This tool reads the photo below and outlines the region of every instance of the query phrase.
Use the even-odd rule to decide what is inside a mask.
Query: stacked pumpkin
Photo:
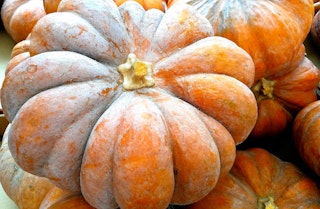
[[[100,0],[63,0],[59,1],[44,1],[45,15],[39,18],[26,38],[17,44],[12,52],[1,91],[1,102],[5,115],[10,123],[7,130],[8,148],[17,167],[33,177],[43,178],[59,190],[83,197],[93,208],[165,208],[171,205],[193,205],[213,193],[220,193],[222,182],[229,182],[229,176],[236,175],[242,152],[236,150],[251,134],[255,137],[267,134],[276,135],[284,129],[299,110],[316,99],[315,90],[319,81],[319,71],[305,55],[303,43],[310,29],[313,12],[313,5],[308,0],[291,3],[280,3],[276,7],[280,12],[273,8],[274,4],[247,2],[266,12],[276,11],[275,15],[267,15],[273,27],[263,30],[261,17],[250,10],[240,12],[238,5],[218,3],[228,6],[216,8],[209,5],[214,1],[169,1],[167,5],[160,1],[150,6],[157,9],[149,9],[148,2]],[[303,179],[303,186],[308,187],[312,197],[303,194],[303,201],[320,197],[319,192],[313,182],[296,168],[287,168],[296,175],[293,180]],[[271,162],[284,162],[261,150],[263,156],[271,157]],[[289,25],[283,32],[279,29],[284,21]],[[245,18],[224,13],[232,14],[235,10]],[[257,34],[261,34],[262,42],[256,41]],[[275,40],[267,42],[274,34],[278,34]],[[254,28],[248,28],[249,23],[257,23]],[[201,8],[214,8],[216,11],[206,11]],[[287,11],[285,18],[277,14]],[[211,18],[210,14],[218,14],[222,16]],[[294,14],[302,9],[301,16]],[[246,164],[251,167],[253,161]],[[296,82],[303,84],[296,87]]]

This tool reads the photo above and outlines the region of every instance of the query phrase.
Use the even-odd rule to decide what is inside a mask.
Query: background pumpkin
[[[46,178],[39,177],[26,172],[19,167],[14,160],[12,156],[8,147],[8,132],[10,125],[9,125],[6,132],[3,136],[0,151],[0,180],[1,184],[5,191],[8,195],[16,204],[20,209],[74,209],[93,209],[93,207],[86,203],[81,194],[72,192],[64,191],[56,187]]]
[[[165,11],[166,9],[166,1],[162,0],[134,0],[143,6],[145,10],[152,9],[152,8],[162,10],[160,11]],[[129,0],[114,0],[117,5],[119,6],[123,3]]]
[[[291,1],[261,1],[249,0],[228,2],[230,1],[188,0],[173,0],[168,2],[168,7],[181,3],[186,3],[192,6],[209,20],[213,27],[216,35],[224,37],[233,41],[248,52],[253,59],[255,66],[255,83],[252,90],[256,93],[259,111],[257,123],[251,135],[254,138],[259,138],[263,136],[272,136],[280,133],[291,124],[294,117],[298,110],[316,99],[315,91],[319,81],[317,67],[305,57],[305,51],[304,42],[310,30],[314,13],[313,0]],[[270,81],[273,85],[270,90],[260,89],[262,83],[267,83],[264,81]],[[290,87],[290,94],[285,95],[279,92],[287,91]],[[303,73],[308,72],[308,77],[298,73]],[[259,88],[258,94],[254,88]],[[287,83],[283,85],[284,78]],[[305,68],[302,72],[300,68]],[[303,97],[306,93],[307,97]],[[264,91],[267,91],[268,96]]]
[[[45,15],[45,12],[43,4],[43,0],[4,0],[3,4],[1,8],[1,16],[4,27],[8,34],[12,37],[14,41],[18,42],[24,40],[28,36],[36,22]]]
[[[257,106],[253,94],[249,88],[254,81],[254,64],[249,54],[229,40],[221,37],[213,37],[213,31],[209,21],[196,12],[188,5],[170,8],[166,13],[156,10],[144,11],[141,5],[133,1],[126,2],[119,7],[111,0],[91,1],[62,1],[59,5],[59,12],[46,15],[35,26],[30,36],[29,52],[31,56],[8,70],[1,92],[1,99],[5,114],[12,126],[9,136],[9,146],[17,163],[24,169],[34,174],[47,177],[58,186],[67,189],[81,191],[87,201],[95,207],[101,208],[107,205],[111,207],[132,208],[136,205],[145,208],[166,208],[169,203],[184,204],[194,202],[208,193],[214,186],[219,177],[230,170],[235,156],[235,145],[244,141],[254,126],[257,116]],[[150,75],[149,66],[151,62],[154,74]],[[141,85],[135,89],[129,89],[136,84]],[[122,70],[120,76],[117,66]]]
[[[263,208],[274,209],[279,208],[284,209],[301,208],[308,209],[320,207],[320,192],[317,183],[293,164],[288,162],[283,161],[274,155],[263,149],[259,148],[251,148],[247,150],[238,150],[235,163],[229,174],[220,179],[216,187],[204,198],[195,204],[184,207],[190,209],[206,209],[215,208],[218,204],[220,209],[234,209],[238,208],[255,209],[265,209]]]
[[[319,152],[320,147],[319,132],[320,122],[319,118],[320,112],[320,101],[318,100],[311,103],[300,111],[294,121],[293,130],[293,137],[295,144],[296,148],[298,151],[301,157],[308,166],[318,175],[320,175],[320,170],[319,161],[320,157]]]

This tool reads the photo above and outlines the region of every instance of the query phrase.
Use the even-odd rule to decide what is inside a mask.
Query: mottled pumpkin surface
[[[320,207],[320,191],[315,181],[308,176],[292,163],[283,161],[274,155],[263,149],[259,148],[251,148],[247,150],[238,150],[234,166],[228,175],[220,179],[216,187],[204,198],[198,202],[184,208],[191,209],[211,209],[219,207],[221,209],[291,209],[295,208],[312,209],[316,209]]]
[[[296,147],[301,157],[308,166],[318,175],[320,175],[320,169],[319,162],[320,156],[319,152],[320,146],[320,139],[319,134],[320,122],[319,118],[320,114],[320,101],[318,100],[311,103],[300,111],[294,121],[293,128],[293,134],[294,138],[293,139]]]
[[[54,186],[48,179],[31,174],[21,169],[13,159],[8,146],[8,134],[11,125],[9,125],[2,138],[2,141],[0,149],[0,183],[7,195],[12,199],[19,209],[88,209],[92,209],[94,208],[87,203],[79,192],[75,192],[65,191]]]
[[[38,21],[28,39],[27,46],[28,50],[14,56],[8,66],[1,93],[1,100],[5,115],[12,124],[9,136],[9,146],[14,158],[22,168],[33,174],[49,178],[54,184],[64,189],[81,192],[89,203],[98,208],[165,208],[170,204],[187,204],[197,201],[211,191],[220,177],[231,169],[235,156],[235,146],[243,142],[248,136],[253,128],[257,118],[257,104],[253,93],[250,89],[254,81],[254,62],[247,52],[228,39],[214,35],[211,23],[188,5],[172,7],[164,13],[155,9],[145,10],[135,1],[124,2],[119,8],[112,0],[89,1],[85,0],[62,0],[58,7],[58,12],[49,14]],[[20,55],[25,53],[29,56],[14,59]]]
[[[259,1],[253,0],[237,0],[233,1],[223,0],[171,0],[167,2],[169,9],[172,5],[181,4],[187,4],[193,6],[198,12],[206,17],[212,25],[215,35],[224,37],[233,41],[238,45],[249,53],[255,64],[255,81],[252,90],[255,93],[258,105],[258,121],[251,135],[254,138],[261,138],[265,136],[274,136],[284,131],[293,122],[292,120],[298,111],[311,102],[316,100],[316,96],[315,91],[320,80],[318,69],[306,56],[304,41],[309,33],[314,15],[313,0],[274,1],[268,0]]]

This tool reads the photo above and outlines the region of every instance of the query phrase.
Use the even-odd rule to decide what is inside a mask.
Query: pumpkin
[[[311,37],[314,43],[319,47],[320,45],[320,20],[319,22],[320,14],[319,10],[320,6],[320,2],[318,1],[314,3],[315,10],[315,14],[313,18],[310,33]]]
[[[14,41],[19,42],[27,38],[28,35],[31,31],[33,27],[38,20],[45,15],[45,11],[43,5],[43,0],[4,0],[3,4],[1,8],[1,16],[4,27],[7,32],[12,38]]]
[[[92,209],[94,208],[85,201],[80,193],[65,191],[56,187],[46,178],[36,176],[26,172],[19,167],[14,160],[12,156],[8,147],[8,132],[10,125],[9,125],[2,139],[2,142],[0,150],[0,181],[2,186],[4,190],[7,194],[16,204],[20,209],[77,209]]]
[[[43,3],[46,14],[52,13],[57,11],[58,7],[59,4],[61,0],[43,0]]]
[[[301,109],[310,103],[317,100],[317,96],[316,92],[320,79],[319,69],[306,57],[303,58],[297,67],[287,73],[281,74],[276,74],[267,78],[262,79],[251,88],[256,97],[258,106],[258,120],[250,135],[254,138],[258,138],[264,136],[275,136],[282,132],[291,126],[296,115]]]
[[[305,51],[304,42],[310,30],[314,13],[313,0],[285,1],[262,1],[248,0],[244,1],[192,0],[172,0],[168,2],[168,7],[178,4],[188,4],[192,6],[209,20],[212,25],[216,35],[224,37],[233,41],[250,54],[255,64],[255,81],[252,89],[255,93],[258,105],[258,121],[251,135],[254,138],[273,136],[279,134],[283,131],[291,124],[295,114],[305,106],[316,99],[315,90],[319,81],[319,77],[317,68],[305,55]]]
[[[189,209],[209,209],[213,208],[226,209],[288,209],[296,208],[313,209],[320,207],[320,191],[315,180],[310,177],[294,164],[290,162],[286,162],[264,149],[260,148],[251,148],[246,150],[238,150],[235,162],[229,174],[220,179],[216,187],[205,198],[195,203],[184,208]]]
[[[87,202],[97,208],[165,208],[170,204],[188,204],[199,200],[211,191],[220,177],[231,169],[235,156],[235,146],[241,143],[248,137],[257,119],[257,106],[255,98],[250,88],[254,80],[254,63],[248,53],[231,41],[222,37],[215,37],[209,21],[198,13],[188,5],[172,7],[164,13],[157,9],[145,10],[135,1],[124,2],[119,8],[112,0],[97,0],[93,2],[85,0],[65,0],[60,2],[57,12],[49,14],[39,20],[30,35],[29,42],[29,58],[23,58],[20,63],[12,64],[6,74],[1,93],[1,100],[5,115],[12,124],[9,135],[9,147],[16,162],[27,172],[48,178],[57,186],[63,189],[74,191],[81,191]]]
[[[163,0],[134,0],[139,3],[143,6],[145,10],[152,9],[152,8],[162,10],[160,11],[165,11],[166,7],[166,2]],[[123,3],[129,0],[114,0],[117,5],[119,6]]]
[[[318,175],[320,175],[320,170],[319,161],[320,157],[319,152],[320,147],[319,132],[320,122],[319,118],[320,112],[320,99],[311,103],[300,111],[296,117],[293,124],[293,139],[297,150],[300,156],[309,167]]]

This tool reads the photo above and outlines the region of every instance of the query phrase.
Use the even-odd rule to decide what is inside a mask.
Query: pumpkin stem
[[[275,205],[274,200],[274,198],[270,196],[268,197],[263,197],[258,199],[258,209],[277,209],[279,208]]]
[[[275,82],[275,81],[264,79],[266,78],[261,78],[258,83],[252,87],[252,90],[255,95],[256,98],[258,102],[265,99],[273,99],[273,93]]]
[[[152,64],[149,62],[139,60],[133,53],[130,53],[127,58],[126,62],[118,66],[118,71],[121,73],[122,77],[122,84],[125,90],[133,90],[146,87],[151,87],[155,85],[154,78],[153,80],[152,73]]]

